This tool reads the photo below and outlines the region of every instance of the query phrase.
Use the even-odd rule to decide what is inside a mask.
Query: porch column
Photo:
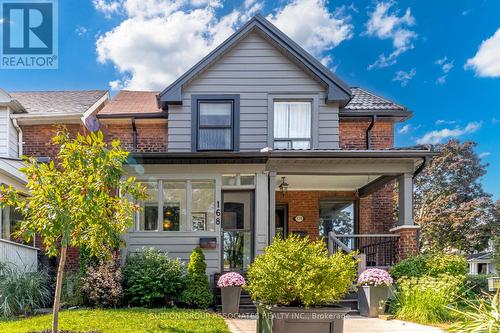
[[[413,213],[413,175],[410,173],[404,173],[398,177],[399,202],[398,219],[398,225],[390,230],[399,236],[396,246],[396,256],[397,260],[402,260],[418,253],[419,249],[419,226],[414,224]]]
[[[277,173],[275,171],[271,171],[268,176],[269,178],[269,234],[269,244],[272,244],[272,242],[275,236],[276,231],[275,224],[276,199],[275,191],[276,177]]]

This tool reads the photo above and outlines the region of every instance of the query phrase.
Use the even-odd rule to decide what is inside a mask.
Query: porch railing
[[[0,262],[7,263],[14,265],[19,269],[27,271],[37,271],[37,259],[38,249],[34,247],[14,242],[8,240],[0,239]]]
[[[389,234],[360,234],[340,235],[330,232],[328,239],[328,247],[331,254],[337,251],[343,251],[347,253],[358,250],[360,255],[364,255],[365,259],[366,267],[380,267],[385,268],[395,264],[396,245],[399,235]]]

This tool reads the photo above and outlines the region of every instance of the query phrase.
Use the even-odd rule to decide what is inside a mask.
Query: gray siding
[[[18,135],[17,131],[14,127],[10,118],[10,111],[8,108],[0,109],[0,156],[9,157],[15,158],[18,157]]]
[[[182,99],[182,106],[169,106],[169,113],[168,150],[172,152],[191,151],[191,94],[240,94],[240,150],[244,151],[261,149],[268,146],[268,135],[273,135],[269,132],[268,95],[312,95],[319,99],[318,107],[312,111],[320,122],[326,120],[325,125],[320,125],[321,131],[317,131],[313,125],[313,140],[316,148],[326,148],[333,149],[338,148],[338,105],[326,105],[324,101],[326,97],[326,88],[281,53],[271,44],[255,33],[251,33],[231,50],[203,73],[183,88]]]

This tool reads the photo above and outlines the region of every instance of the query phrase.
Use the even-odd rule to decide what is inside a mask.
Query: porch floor
[[[365,333],[394,333],[398,332],[413,333],[443,333],[446,332],[438,328],[426,326],[418,324],[396,320],[385,321],[377,318],[367,318],[359,316],[350,316],[345,318],[344,333],[354,333],[358,332]],[[226,319],[226,322],[229,328],[232,333],[256,333],[256,319]]]

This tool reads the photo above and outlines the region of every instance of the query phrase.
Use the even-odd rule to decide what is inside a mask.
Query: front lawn
[[[60,313],[59,330],[72,330],[81,332],[92,331],[98,331],[102,333],[146,333],[161,332],[184,333],[230,333],[222,317],[209,312],[193,310],[173,309],[148,309],[132,308],[125,309],[98,310],[94,309],[76,310],[67,310]],[[23,333],[45,330],[51,327],[52,315],[44,315],[29,318],[0,321],[0,332]]]

